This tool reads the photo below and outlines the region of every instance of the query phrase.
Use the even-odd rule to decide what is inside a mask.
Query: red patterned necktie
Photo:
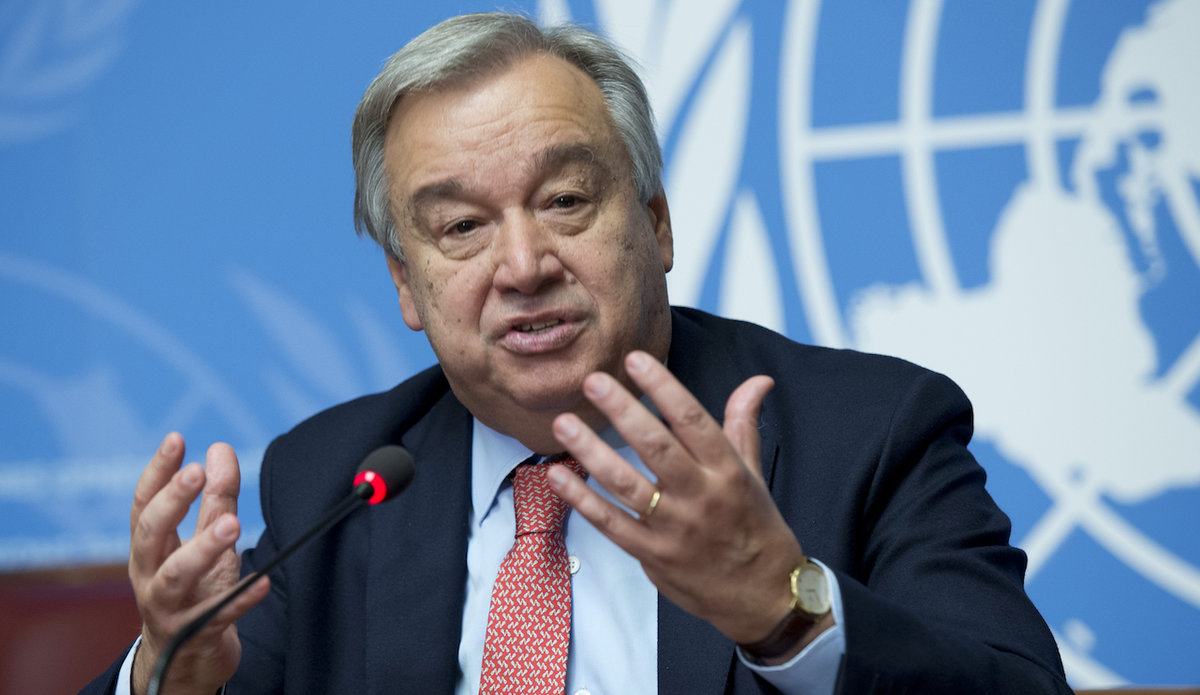
[[[516,520],[516,536],[513,547],[502,562],[492,593],[484,650],[480,690],[481,695],[542,693],[560,695],[564,692],[571,617],[571,591],[567,555],[561,529],[568,507],[550,488],[546,478],[547,465],[522,464],[514,472],[513,491]],[[582,476],[582,468],[573,458],[560,461]]]

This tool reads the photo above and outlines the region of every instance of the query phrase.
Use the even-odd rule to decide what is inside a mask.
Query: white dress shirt
[[[572,571],[572,623],[568,659],[566,692],[570,695],[657,693],[657,591],[636,560],[611,542],[578,514],[568,513],[564,536]],[[459,660],[462,676],[456,690],[459,695],[473,695],[478,692],[491,591],[501,563],[514,541],[515,513],[509,476],[513,469],[532,455],[530,450],[514,439],[501,434],[475,420],[472,439],[472,508],[469,522],[468,573]],[[836,577],[828,569],[836,627],[825,632],[796,657],[782,666],[768,667],[751,663],[738,651],[743,663],[786,693],[832,694],[840,659],[846,647],[841,626],[841,600]],[[634,451],[611,428],[602,435],[607,443],[646,477],[655,479]],[[588,485],[608,500],[620,504],[590,477]]]
[[[635,559],[616,546],[579,515],[568,512],[564,537],[572,572],[572,619],[567,671],[568,695],[629,695],[657,692],[657,591]],[[515,440],[473,421],[471,485],[472,495],[467,556],[468,570],[459,654],[461,677],[455,691],[460,695],[473,695],[478,692],[491,591],[502,560],[512,546],[515,534],[515,515],[509,473],[533,453]],[[740,661],[785,693],[824,695],[833,694],[838,666],[845,649],[840,591],[836,576],[827,569],[835,624],[785,665],[770,667],[753,664],[738,650]],[[654,479],[639,457],[611,428],[603,434],[606,441],[640,473]],[[131,667],[140,639],[128,653],[120,671],[115,693],[131,693]],[[611,495],[590,478],[588,486],[615,504]]]

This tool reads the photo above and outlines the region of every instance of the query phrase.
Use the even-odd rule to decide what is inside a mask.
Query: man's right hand
[[[240,474],[235,452],[227,444],[215,444],[208,449],[205,467],[193,462],[180,469],[185,449],[182,435],[173,432],[166,436],[138,481],[131,511],[131,544],[129,572],[143,624],[141,645],[134,659],[132,676],[134,693],[145,694],[158,657],[169,640],[192,619],[221,600],[239,578],[240,560],[234,547],[241,528],[236,516]],[[211,622],[184,644],[174,657],[163,692],[211,695],[235,673],[242,652],[234,621],[267,595],[270,584],[265,576],[215,616]],[[202,496],[195,533],[188,541],[181,541],[177,529],[198,494]]]

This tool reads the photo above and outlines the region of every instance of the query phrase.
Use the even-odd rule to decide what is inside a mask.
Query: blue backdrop
[[[977,455],[989,470],[989,488],[1014,520],[1014,539],[1030,554],[1028,589],[1054,629],[1075,686],[1200,681],[1200,539],[1200,100],[1193,69],[1200,61],[1200,3],[1178,0],[1107,3],[1019,0],[878,3],[759,0],[529,0],[505,5],[549,19],[573,18],[601,28],[638,58],[656,103],[677,243],[676,267],[669,277],[673,301],[758,321],[800,340],[902,355],[952,375],[977,403]],[[324,406],[390,385],[433,361],[423,337],[403,328],[380,250],[353,235],[349,125],[356,102],[384,59],[426,26],[457,12],[495,8],[490,2],[410,3],[352,0],[317,10],[280,2],[143,3],[136,0],[5,0],[0,12],[0,570],[122,561],[128,550],[128,503],[143,462],[166,430],[182,430],[197,460],[214,439],[233,442],[244,460],[243,517],[257,536],[256,466],[268,438]]]

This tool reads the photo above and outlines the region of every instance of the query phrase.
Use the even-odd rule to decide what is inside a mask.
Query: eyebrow
[[[461,198],[464,194],[465,186],[459,178],[451,178],[436,182],[420,187],[409,199],[407,207],[410,217],[416,217],[422,209],[438,201]]]
[[[611,172],[594,147],[580,143],[565,143],[550,146],[536,153],[532,160],[531,167],[534,171],[547,172],[578,164],[594,170],[604,182],[611,178]]]
[[[582,166],[591,170],[595,173],[596,182],[602,192],[613,178],[612,172],[603,159],[597,155],[596,148],[582,143],[563,143],[547,147],[535,153],[526,166],[534,172],[552,172],[574,165]],[[425,210],[439,202],[453,200],[460,200],[468,195],[467,188],[461,178],[453,177],[433,182],[417,189],[407,202],[407,217],[414,221],[418,220]]]

